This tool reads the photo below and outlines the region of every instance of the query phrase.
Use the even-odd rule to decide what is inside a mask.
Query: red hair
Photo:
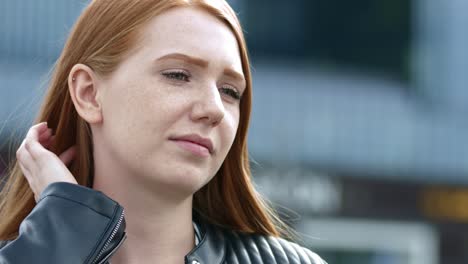
[[[252,89],[250,67],[247,49],[241,26],[234,12],[228,4],[223,0],[94,0],[83,12],[74,26],[54,69],[47,93],[35,122],[47,121],[49,127],[56,131],[56,139],[50,150],[57,154],[73,145],[77,145],[77,155],[70,168],[78,183],[85,186],[91,186],[93,175],[92,141],[89,125],[78,115],[71,99],[67,80],[71,69],[76,63],[86,64],[98,74],[105,76],[114,71],[131,49],[136,46],[140,29],[152,18],[171,8],[186,6],[203,9],[219,19],[229,27],[237,39],[245,77],[247,82],[247,88],[243,95],[240,105],[240,117],[238,130],[233,144],[217,175],[205,186],[194,195],[194,209],[211,223],[227,227],[238,231],[278,236],[286,230],[284,225],[273,211],[255,190],[251,176],[247,145],[247,135],[251,106]],[[33,194],[17,163],[15,161],[9,172],[9,177],[0,195],[0,240],[14,239],[18,234],[19,225],[35,206]]]

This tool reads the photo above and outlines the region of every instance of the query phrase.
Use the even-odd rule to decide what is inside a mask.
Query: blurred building
[[[468,36],[465,28],[468,24],[468,2],[461,0],[445,1],[427,0],[361,1],[275,0],[231,0],[244,25],[253,63],[254,101],[249,141],[255,177],[261,191],[279,206],[281,212],[304,236],[304,242],[334,264],[456,264],[467,263],[468,223],[468,77]],[[47,73],[58,56],[72,24],[87,2],[76,0],[2,0],[0,4],[0,109],[0,148],[6,160],[11,135],[21,138],[35,114],[47,81]],[[288,208],[303,216],[295,220],[294,213]]]

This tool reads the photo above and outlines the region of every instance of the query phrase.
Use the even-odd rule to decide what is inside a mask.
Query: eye
[[[241,96],[239,92],[234,88],[230,86],[224,86],[219,89],[222,93],[223,93],[227,95],[236,100],[240,100],[241,98]]]
[[[167,72],[163,72],[162,75],[169,79],[177,81],[181,81],[188,82],[190,81],[190,76],[187,72],[183,71],[169,71]]]

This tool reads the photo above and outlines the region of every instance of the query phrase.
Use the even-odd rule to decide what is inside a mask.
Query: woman
[[[94,0],[85,10],[76,24],[55,67],[49,90],[37,120],[39,124],[32,127],[17,152],[17,161],[4,188],[0,213],[0,239],[4,240],[0,254],[0,263],[183,263],[324,263],[315,253],[280,238],[284,231],[283,224],[256,192],[252,184],[247,153],[246,139],[251,103],[251,80],[247,51],[240,24],[231,8],[223,0],[135,0],[129,1]]]

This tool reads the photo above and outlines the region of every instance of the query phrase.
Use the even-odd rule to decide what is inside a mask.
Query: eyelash
[[[163,72],[162,75],[169,79],[175,80],[178,81],[182,81],[189,82],[190,77],[191,77],[190,75],[183,71],[173,71],[169,72]]]
[[[240,100],[241,98],[241,96],[239,92],[233,88],[223,87],[221,87],[220,90],[224,93],[236,100]]]
[[[184,71],[173,71],[169,72],[163,72],[162,75],[169,79],[177,81],[189,82],[191,77],[190,74],[189,74]],[[236,89],[229,86],[227,87],[222,87],[218,90],[220,90],[227,95],[236,100],[240,100],[241,99],[241,95],[240,94]]]

